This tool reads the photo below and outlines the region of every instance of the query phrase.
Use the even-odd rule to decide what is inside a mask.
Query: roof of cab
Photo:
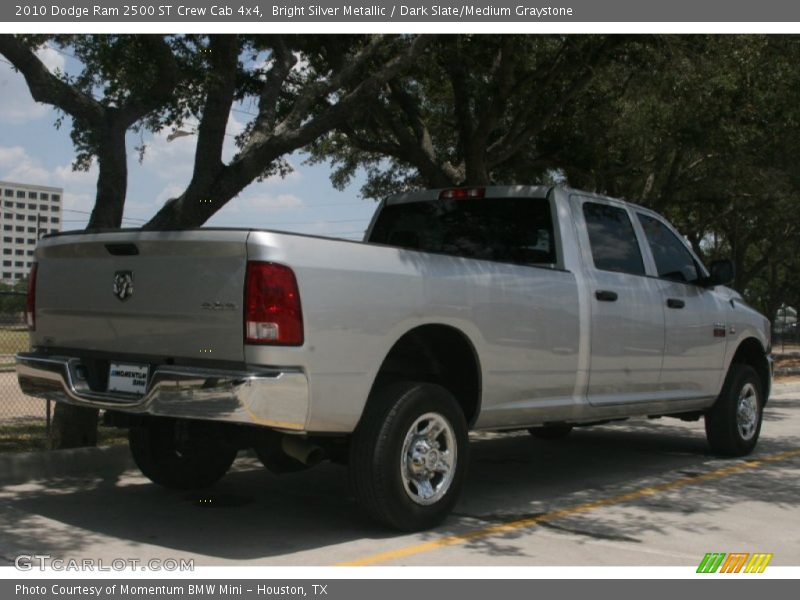
[[[459,186],[466,188],[480,188],[485,190],[485,197],[489,198],[494,197],[520,197],[545,198],[551,188],[550,186],[536,185],[510,185],[508,186]],[[437,188],[439,189],[424,190],[405,192],[386,197],[385,204],[390,205],[414,202],[429,201],[438,200],[442,191],[455,188]]]

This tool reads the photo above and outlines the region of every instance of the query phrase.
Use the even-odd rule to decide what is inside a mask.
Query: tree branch
[[[50,72],[28,45],[16,36],[3,33],[0,37],[0,51],[24,77],[34,100],[52,105],[80,120],[84,121],[94,127],[100,127],[105,117],[105,110],[102,105],[89,95],[79,91]]]

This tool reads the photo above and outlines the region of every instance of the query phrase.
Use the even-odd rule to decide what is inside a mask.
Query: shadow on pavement
[[[251,560],[267,565],[271,558],[358,540],[378,540],[398,537],[367,522],[359,512],[348,489],[346,468],[326,464],[306,472],[276,477],[262,470],[253,459],[239,459],[236,469],[206,494],[169,492],[130,472],[110,472],[95,478],[63,478],[0,490],[0,546],[7,558],[10,551],[90,556],[86,551],[113,538],[113,553],[134,556],[146,545],[146,553],[198,554],[197,564],[217,564],[230,560]],[[565,441],[540,441],[526,434],[477,434],[471,446],[471,465],[461,502],[443,527],[408,539],[427,540],[568,507],[672,479],[685,477],[734,464],[708,455],[702,423],[685,424],[668,419],[575,430]],[[800,506],[800,479],[782,479],[777,462],[764,467],[643,498],[618,506],[613,519],[602,519],[598,510],[544,524],[552,531],[562,531],[592,539],[622,540],[636,544],[642,535],[691,527],[696,533],[699,523],[686,524],[683,516],[709,514],[737,503],[765,500],[791,507]],[[466,547],[495,556],[516,556],[523,552],[509,542],[526,533],[519,530],[466,542]],[[800,447],[800,437],[763,439],[752,459]],[[767,421],[778,419],[789,406],[777,402],[768,409]],[[340,557],[329,555],[327,564],[337,563]],[[710,518],[703,528],[714,529]]]

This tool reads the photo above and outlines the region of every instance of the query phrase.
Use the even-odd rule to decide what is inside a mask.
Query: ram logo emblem
[[[120,301],[124,301],[133,295],[134,289],[132,271],[115,271],[113,293]]]

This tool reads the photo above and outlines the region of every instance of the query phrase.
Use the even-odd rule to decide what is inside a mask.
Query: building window
[[[34,238],[28,238],[27,241],[28,244],[31,244],[35,245],[36,243],[36,239]]]
[[[51,200],[55,202],[61,201],[60,200],[60,195],[58,194],[52,194],[51,196]]]
[[[28,204],[28,206],[27,206],[29,210],[37,210],[37,205],[35,204]]]
[[[25,231],[25,227],[20,226],[16,226],[15,229],[18,232],[23,232]]]
[[[48,200],[49,198],[49,194],[47,193],[40,193],[39,199],[42,200]]]
[[[14,278],[19,280],[23,279],[23,274],[19,273],[16,273],[14,277]]]
[[[14,215],[11,213],[5,213],[3,214],[4,218],[9,219],[13,219]]]
[[[31,191],[29,191],[28,194],[28,198],[31,199],[38,199],[38,195],[37,192]]]
[[[15,261],[14,266],[18,268],[22,268],[24,266],[24,262],[22,261]]]
[[[16,198],[25,198],[25,192],[22,190],[17,190],[16,193]]]
[[[16,249],[13,253],[17,256],[24,256],[24,250],[22,249]]]
[[[49,209],[48,205],[40,205],[39,208],[42,211],[48,211]]]
[[[11,243],[13,239],[12,237],[4,237],[3,240],[4,243]]]
[[[50,229],[50,233],[58,233],[58,230],[56,229]]]
[[[24,238],[16,238],[16,243],[22,244],[26,243],[25,242]]]
[[[25,203],[16,202],[16,207],[19,208],[24,209],[26,207]]]
[[[4,204],[4,206],[9,208],[13,208],[14,204],[14,202],[12,201],[5,201]]]
[[[32,256],[34,255],[34,251],[30,250],[29,250],[26,252],[27,256]]]
[[[10,255],[12,254],[12,250],[9,248],[4,248],[3,250],[3,254],[6,255]]]
[[[36,228],[34,227],[28,227],[27,229],[28,233],[36,233]]]
[[[23,220],[25,219],[25,215],[19,214],[16,215],[16,220]]]
[[[52,222],[50,223],[59,223],[60,221],[61,220],[57,217],[51,217],[50,221]]]
[[[13,230],[13,226],[11,225],[4,225],[3,228],[4,231],[11,231]]]
[[[8,260],[4,260],[3,262],[3,266],[5,267],[9,267],[12,265],[12,261]]]
[[[28,221],[37,221],[37,216],[35,215],[28,215]]]
[[[5,197],[13,197],[13,190],[11,189],[5,189],[4,192]]]
[[[29,261],[27,262],[26,263],[26,268],[30,269],[32,265],[33,264]]]
[[[61,209],[57,206],[53,206],[51,210],[54,212],[59,212],[60,210]]]
[[[4,272],[3,275],[3,279],[11,279],[11,273],[7,272]]]

